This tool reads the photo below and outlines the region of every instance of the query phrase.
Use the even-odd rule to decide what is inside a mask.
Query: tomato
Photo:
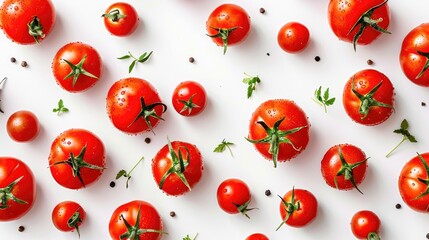
[[[256,149],[263,156],[268,159],[272,158],[275,168],[277,165],[277,161],[286,161],[295,157],[305,149],[309,141],[309,132],[310,124],[304,111],[292,101],[285,99],[274,99],[262,103],[254,112],[250,120],[249,127],[249,134],[247,140],[254,144]]]
[[[367,159],[365,153],[359,148],[350,144],[340,144],[332,147],[326,152],[321,162],[321,169],[322,175],[328,185],[339,190],[351,190],[354,186],[361,194],[362,192],[358,187],[365,177],[367,168]]]
[[[237,5],[233,4],[222,4],[215,9],[209,16],[206,22],[207,35],[212,38],[213,42],[219,46],[223,46],[224,54],[226,53],[228,47],[239,43],[245,40],[250,32],[251,24],[250,18],[247,12],[241,7]]]
[[[168,195],[178,196],[190,191],[201,179],[203,171],[203,162],[201,154],[197,147],[195,145],[181,141],[174,141],[170,143],[170,140],[167,145],[160,149],[152,160],[152,170],[153,176],[158,186]]]
[[[0,27],[8,38],[17,43],[27,45],[41,42],[45,37],[49,35],[55,25],[56,15],[54,6],[50,0],[5,0],[0,7]]]
[[[202,112],[205,108],[207,99],[206,92],[203,86],[197,82],[193,81],[184,81],[179,84],[175,89],[173,93],[172,99],[172,103],[175,110],[180,114],[184,116],[193,116],[197,115]]]
[[[8,118],[7,125],[7,131],[10,138],[15,141],[20,142],[25,142],[32,141],[38,135],[39,129],[39,123],[38,119],[35,114],[29,111],[25,110],[21,110],[14,113]]]
[[[400,63],[402,70],[408,79],[414,83],[420,86],[429,87],[429,75],[426,70],[429,66],[429,23],[423,23],[410,31],[405,37],[402,43],[400,54]]]
[[[277,230],[285,223],[292,227],[303,227],[309,224],[316,218],[318,209],[318,204],[317,200],[314,195],[310,192],[306,190],[302,189],[293,189],[287,192],[281,199],[280,195],[281,200],[279,208],[282,221]]]
[[[59,49],[54,58],[52,64],[52,71],[58,85],[67,91],[72,93],[84,91],[93,86],[100,79],[102,72],[102,64],[100,56],[94,48],[87,44],[79,42],[73,42],[65,45]]]
[[[406,163],[401,171],[398,182],[398,186],[400,194],[403,200],[409,207],[418,212],[429,212],[429,153],[417,154],[419,155],[414,157]]]
[[[79,229],[81,225],[86,220],[86,214],[84,210],[78,203],[71,201],[65,201],[61,202],[55,206],[52,212],[52,220],[54,225],[57,229],[61,231],[68,232],[75,230],[80,237],[80,233]]]
[[[124,204],[120,206],[113,212],[109,222],[109,232],[112,240],[132,239],[147,240],[160,240],[163,233],[163,224],[160,216],[154,206],[147,202],[139,200],[135,200]],[[134,235],[134,238],[129,237]]]
[[[111,5],[107,8],[105,12],[102,16],[104,19],[104,24],[106,28],[112,35],[119,36],[127,36],[133,33],[136,29],[138,25],[139,21],[138,13],[135,8],[131,5],[127,3],[123,2],[116,2]]]
[[[377,240],[381,240],[380,239],[379,235],[378,235],[381,224],[381,222],[377,215],[371,211],[367,210],[363,210],[354,214],[351,220],[351,229],[355,237],[359,239]]]
[[[270,239],[263,234],[259,233],[255,233],[255,234],[250,235],[244,240],[268,240]]]
[[[105,168],[105,150],[102,141],[93,133],[84,129],[69,129],[60,134],[52,143],[49,158],[49,164],[51,173],[56,182],[65,188],[74,189],[79,189],[83,187],[86,187],[98,180]]]
[[[346,112],[351,119],[358,123],[369,126],[373,125],[377,125],[385,121],[390,117],[394,110],[394,88],[390,80],[381,72],[371,69],[365,69],[354,74],[347,82],[343,91],[343,105]]]
[[[228,213],[232,214],[241,213],[248,218],[251,218],[247,214],[248,211],[252,210],[252,208],[248,208],[251,200],[251,196],[249,188],[246,183],[239,179],[232,178],[224,181],[220,184],[217,190],[217,201],[221,209]]]
[[[12,157],[0,157],[0,221],[10,221],[18,219],[24,216],[33,206],[36,196],[36,183],[31,169],[22,161]]]
[[[300,23],[296,22],[289,22],[282,27],[278,32],[277,41],[280,47],[285,51],[289,53],[297,53],[303,50],[307,47],[309,40],[310,35],[309,31],[306,26]]]
[[[328,20],[331,28],[334,33],[340,40],[348,42],[353,42],[354,48],[356,51],[356,44],[365,45],[369,44],[379,37],[383,33],[391,33],[387,31],[390,23],[390,10],[386,0],[368,0],[364,1],[360,0],[330,0],[328,8]]]
[[[162,115],[167,109],[166,105],[162,103],[160,98],[156,90],[148,81],[138,78],[125,78],[114,83],[109,90],[106,100],[107,102],[107,112],[110,119],[116,128],[128,134],[136,134],[152,130],[158,124],[159,120],[163,120]]]

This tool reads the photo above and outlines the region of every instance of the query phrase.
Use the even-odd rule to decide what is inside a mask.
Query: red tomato
[[[118,207],[112,214],[109,224],[109,232],[112,240],[132,239],[147,240],[160,240],[163,233],[163,226],[161,218],[154,206],[147,202],[139,200],[135,200],[124,204]],[[132,227],[128,229],[127,225]],[[130,236],[134,236],[134,238],[130,238]]]
[[[80,92],[86,90],[94,85],[99,79],[102,73],[102,64],[100,56],[94,48],[84,43],[79,42],[75,42],[64,45],[61,49],[59,49],[54,58],[52,64],[52,71],[58,85],[69,92]]]
[[[349,144],[340,144],[332,147],[326,152],[321,162],[321,169],[322,175],[328,185],[334,188],[341,190],[349,190],[354,187],[361,193],[362,193],[358,187],[361,183],[365,177],[367,168],[367,159],[365,153],[359,148],[353,145]]]
[[[162,115],[167,109],[166,105],[162,103],[160,98],[156,90],[148,81],[138,78],[126,78],[115,82],[111,87],[106,98],[107,104],[107,112],[110,119],[116,128],[128,134],[136,134],[152,130],[158,124],[159,120],[163,120]]]
[[[307,47],[309,40],[310,35],[309,31],[306,26],[300,23],[296,22],[289,22],[280,29],[278,33],[277,40],[280,47],[285,51],[289,53],[297,53],[303,50]]]
[[[400,174],[398,182],[399,191],[404,202],[411,208],[416,211],[421,212],[429,212],[429,169],[429,153],[424,153],[414,157],[409,161],[405,164]]]
[[[52,143],[49,158],[49,164],[51,173],[57,183],[66,188],[73,189],[79,189],[88,186],[98,180],[105,168],[105,151],[103,143],[96,135],[89,131],[84,129],[70,129],[60,134]]]
[[[172,99],[172,103],[175,110],[180,114],[184,116],[193,116],[197,115],[203,111],[206,105],[207,98],[205,89],[202,85],[197,82],[193,81],[186,81],[180,83],[175,89],[173,93]]]
[[[24,216],[32,207],[36,197],[36,183],[31,169],[22,161],[11,157],[0,157],[0,221],[10,221],[18,219]]]
[[[71,201],[65,201],[56,205],[52,212],[52,220],[54,225],[57,229],[61,231],[68,232],[76,230],[79,236],[81,235],[79,229],[81,225],[86,220],[86,214],[84,210],[78,203]]]
[[[160,189],[162,189],[166,194],[176,196],[181,195],[191,190],[201,179],[203,171],[203,162],[201,154],[197,147],[195,145],[185,142],[179,141],[175,141],[170,143],[170,142],[158,151],[156,155],[152,160],[152,173],[155,180]]]
[[[285,223],[292,227],[303,227],[309,224],[316,218],[318,209],[318,203],[314,195],[310,192],[306,190],[300,189],[293,189],[286,193],[282,199],[280,196],[281,200],[279,208],[281,217],[283,221],[277,229],[277,230]]]
[[[22,110],[14,113],[10,116],[7,122],[7,131],[10,138],[15,141],[20,142],[26,142],[31,141],[38,135],[39,129],[39,123],[38,119],[35,114],[29,111]]]
[[[50,34],[55,24],[56,18],[54,6],[50,0],[5,0],[0,7],[0,27],[8,38],[17,43],[22,44],[33,44],[41,41]]]
[[[277,165],[277,161],[286,161],[295,157],[305,149],[309,141],[309,132],[310,124],[304,111],[292,101],[285,99],[276,99],[274,100],[269,100],[263,103],[256,109],[251,118],[249,128],[248,141],[252,142],[261,155],[268,159],[272,159],[276,168]]]
[[[116,2],[111,5],[107,8],[105,12],[102,16],[104,19],[104,24],[106,28],[112,35],[119,36],[127,36],[133,33],[136,29],[138,25],[139,21],[138,13],[133,6],[127,3],[123,2]]]
[[[249,188],[246,183],[239,179],[231,178],[233,179],[228,179],[222,182],[219,186],[217,190],[217,201],[221,209],[230,214],[242,213],[244,215],[248,218],[247,212],[253,209],[248,208],[251,200],[251,196]]]
[[[251,23],[250,18],[247,12],[241,7],[237,5],[233,4],[223,4],[219,6],[210,14],[206,23],[207,35],[219,46],[223,46],[225,55],[227,47],[240,43],[246,39],[250,31]]]
[[[363,210],[354,214],[351,220],[351,229],[355,237],[359,239],[378,240],[380,239],[379,235],[378,235],[381,224],[381,222],[377,215],[371,211],[367,210]]]
[[[414,83],[421,86],[429,87],[429,75],[426,71],[429,60],[429,23],[425,23],[418,26],[409,32],[403,40],[400,55],[400,64],[403,71],[407,78]]]
[[[343,105],[346,112],[351,119],[358,123],[369,126],[373,125],[377,125],[385,121],[390,117],[394,110],[393,106],[394,104],[394,88],[390,80],[382,73],[378,71],[370,69],[365,69],[354,74],[347,82],[344,88],[343,95]]]
[[[256,234],[253,234],[247,237],[245,240],[268,240],[270,239],[263,234],[259,233],[254,233]]]
[[[390,23],[390,10],[386,0],[369,0],[365,1],[359,0],[331,0],[328,7],[328,21],[335,35],[341,40],[348,42],[353,42],[355,51],[356,49],[356,44],[366,45],[372,42],[379,37],[381,33],[391,33],[387,31]]]

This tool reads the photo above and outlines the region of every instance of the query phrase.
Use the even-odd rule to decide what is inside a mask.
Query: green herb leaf
[[[197,236],[198,238],[198,232],[195,237],[192,239],[191,239],[189,235],[188,235],[184,238],[182,239],[184,240],[196,240]]]
[[[327,106],[330,106],[334,104],[336,99],[334,96],[334,98],[330,98],[330,95],[329,88],[326,89],[323,94],[323,98],[322,95],[322,86],[321,86],[315,90],[313,100],[320,105],[324,107],[325,113],[327,112]]]
[[[58,116],[59,115],[62,113],[69,112],[69,109],[65,107],[62,99],[61,98],[58,102],[58,107],[53,109],[53,112],[56,112]]]
[[[219,152],[217,153],[224,152],[226,148],[227,149],[228,149],[232,157],[233,157],[233,155],[232,151],[230,147],[232,145],[233,145],[235,144],[231,142],[227,142],[224,138],[221,143],[215,148],[213,152]]]
[[[129,58],[133,59],[133,60],[129,66],[129,73],[131,73],[135,66],[137,62],[142,63],[146,62],[150,57],[152,55],[153,51],[149,52],[151,53],[143,52],[145,53],[141,54],[139,58],[134,57],[131,53],[132,52],[128,52],[128,54],[117,58],[117,59],[122,60],[131,59]]]
[[[119,171],[116,176],[116,180],[122,177],[122,176],[126,176],[127,174],[127,172],[123,169]]]
[[[116,176],[116,180],[117,180],[122,177],[123,177],[127,178],[126,183],[126,188],[128,188],[128,184],[130,179],[131,179],[131,174],[133,171],[142,160],[143,162],[144,157],[142,157],[133,167],[128,173],[123,169],[118,172]]]
[[[121,60],[128,59],[132,56],[128,55],[124,55],[124,56],[117,58],[117,59]]]
[[[134,60],[134,62],[133,60],[129,67],[129,73],[131,73],[137,61],[138,60]]]
[[[409,125],[408,121],[405,119],[404,118],[400,125],[400,129],[397,129],[393,131],[393,132],[397,134],[401,134],[403,137],[401,141],[385,156],[388,157],[404,142],[408,140],[408,141],[412,143],[416,143],[417,141],[415,137],[416,136],[410,135],[412,134],[408,131]]]
[[[245,73],[245,75],[249,77],[247,77],[243,79],[243,83],[247,84],[248,85],[247,92],[247,98],[250,98],[255,90],[256,90],[256,85],[261,82],[260,78],[257,76],[251,76]]]

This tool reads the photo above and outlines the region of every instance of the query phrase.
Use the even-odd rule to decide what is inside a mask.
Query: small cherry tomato
[[[112,35],[119,36],[127,36],[133,33],[136,29],[138,25],[139,21],[138,13],[135,8],[131,5],[127,3],[123,2],[116,2],[111,5],[107,8],[105,12],[102,16],[104,19],[104,24],[106,28]]]
[[[248,236],[245,240],[268,240],[270,239],[263,234],[259,233],[255,233],[253,234]]]
[[[277,230],[285,223],[292,227],[303,227],[309,224],[316,218],[318,209],[318,203],[314,195],[310,192],[306,190],[293,188],[293,189],[285,194],[281,199],[279,208],[282,221]]]
[[[249,188],[246,183],[239,179],[232,178],[224,181],[220,184],[217,190],[217,200],[219,205],[221,209],[230,214],[242,213],[244,215],[248,218],[251,218],[247,214],[248,211],[253,210],[250,208],[248,208],[251,200],[251,196]]]
[[[207,99],[206,92],[203,86],[197,82],[193,81],[184,81],[179,84],[175,89],[173,93],[172,99],[172,103],[174,108],[177,112],[183,116],[193,116],[197,115],[202,112],[205,108]]]
[[[296,22],[289,22],[280,29],[278,33],[277,40],[280,47],[285,51],[289,53],[297,53],[303,50],[307,47],[309,41],[310,35],[309,31],[306,26],[300,23]]]
[[[71,201],[65,201],[60,203],[55,206],[52,212],[52,220],[54,225],[57,229],[61,231],[68,232],[76,230],[80,238],[80,233],[79,229],[81,225],[86,220],[86,214],[84,210],[78,203]]]
[[[25,110],[21,110],[14,113],[10,116],[7,122],[7,132],[11,139],[17,142],[25,142],[32,141],[38,135],[39,129],[39,123],[38,119],[35,114],[29,111]]]
[[[363,240],[365,239],[372,240],[380,240],[379,234],[379,230],[381,225],[381,222],[377,215],[371,211],[367,210],[363,210],[354,214],[352,218],[350,223],[352,232],[356,238]]]

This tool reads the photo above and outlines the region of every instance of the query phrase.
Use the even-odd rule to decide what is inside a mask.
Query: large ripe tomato
[[[296,22],[289,22],[284,25],[278,32],[277,41],[280,47],[285,51],[289,53],[296,53],[300,52],[306,48],[308,44],[310,36],[310,32],[306,26],[300,23]]]
[[[138,25],[139,21],[138,13],[135,8],[131,5],[127,3],[123,2],[116,2],[111,5],[107,8],[105,12],[102,16],[104,19],[104,24],[106,28],[112,35],[119,36],[127,36],[133,33],[136,29]]]
[[[42,41],[52,30],[55,24],[56,18],[55,10],[54,6],[50,0],[5,0],[0,8],[0,27],[9,39],[20,44],[33,44]]]
[[[88,186],[98,180],[105,168],[105,151],[103,143],[94,133],[84,129],[69,129],[60,134],[52,143],[49,158],[49,164],[51,173],[56,182],[65,188],[74,189],[79,189]]]
[[[343,91],[343,105],[346,112],[351,119],[358,123],[365,125],[376,125],[385,121],[390,117],[394,110],[394,88],[390,80],[381,72],[371,69],[365,69],[354,74],[347,82]]]
[[[86,214],[84,210],[78,203],[71,201],[65,201],[57,204],[54,208],[52,212],[52,221],[54,225],[57,229],[61,231],[68,232],[76,230],[76,231],[80,237],[80,233],[79,228],[82,225],[86,218]]]
[[[0,221],[9,221],[18,219],[24,216],[32,207],[36,197],[36,183],[32,172],[26,164],[20,160],[10,157],[0,157]]]
[[[399,191],[404,202],[411,208],[416,211],[421,212],[429,212],[429,153],[424,153],[414,157],[409,161],[405,164],[400,174],[398,182]]]
[[[14,113],[9,117],[6,126],[8,134],[12,140],[19,142],[24,142],[31,141],[38,135],[39,129],[39,123],[38,119],[35,114],[29,111],[25,110],[21,110]]]
[[[400,55],[400,64],[403,71],[407,78],[416,84],[425,87],[429,87],[429,76],[428,71],[426,71],[429,67],[429,23],[423,23],[410,31],[403,40]]]
[[[249,188],[246,183],[239,179],[232,178],[224,181],[218,186],[217,193],[217,202],[221,209],[230,214],[242,213],[244,215],[248,218],[247,212],[253,209],[249,208],[248,207],[251,201],[251,196]]]
[[[175,89],[173,93],[172,99],[172,103],[174,108],[177,112],[183,116],[194,116],[202,112],[205,108],[207,100],[206,92],[203,86],[197,82],[193,81],[184,81],[179,84]]]
[[[316,218],[318,210],[318,204],[317,200],[313,194],[307,190],[301,189],[292,189],[285,194],[281,199],[279,209],[282,220],[282,222],[277,229],[278,230],[285,223],[292,227],[303,227],[309,224]]]
[[[159,120],[163,120],[162,115],[167,109],[166,105],[162,103],[160,98],[156,90],[148,81],[138,78],[125,78],[114,83],[109,90],[106,100],[107,102],[107,112],[110,119],[116,128],[128,134],[136,134],[152,130],[159,122]]]
[[[160,240],[163,233],[163,224],[160,216],[156,209],[150,203],[140,200],[136,200],[124,204],[120,206],[113,212],[109,222],[109,232],[112,240],[135,239],[136,240]]]
[[[277,161],[286,161],[297,156],[299,154],[305,149],[309,141],[309,132],[310,124],[304,111],[292,101],[285,99],[276,99],[274,100],[269,100],[261,104],[254,112],[250,120],[249,127],[249,134],[247,140],[254,143],[256,149],[267,159],[272,159],[275,167],[277,166]]]
[[[190,191],[200,180],[202,176],[204,166],[201,154],[197,147],[194,145],[186,142],[178,141],[174,141],[170,143],[170,142],[158,151],[156,155],[152,160],[152,173],[155,180],[160,189],[161,189],[168,195],[178,196]]]
[[[358,187],[361,183],[365,177],[367,168],[367,159],[365,153],[359,148],[353,145],[349,144],[340,144],[332,147],[326,152],[321,162],[321,169],[322,175],[328,185],[334,188],[341,190],[349,190],[354,187],[361,193],[362,193]]]
[[[99,54],[94,48],[87,44],[79,42],[73,42],[65,45],[59,49],[54,58],[52,64],[52,71],[58,85],[67,91],[72,92],[80,92],[86,90],[94,85],[99,79],[102,73],[102,62]]]
[[[341,40],[348,42],[353,42],[354,48],[356,51],[356,44],[365,45],[370,43],[380,36],[381,33],[391,33],[387,31],[390,23],[390,10],[386,0],[330,0],[328,8],[328,21],[335,35]]]
[[[255,233],[253,234],[248,236],[245,240],[268,240],[270,239],[263,234],[259,233]]]
[[[210,14],[206,23],[206,27],[208,35],[218,46],[223,46],[225,55],[228,46],[232,46],[245,40],[250,32],[251,24],[250,18],[247,12],[241,7],[237,5],[227,3],[229,4],[223,4],[219,6]]]
[[[379,230],[381,225],[381,222],[377,215],[371,211],[367,210],[363,210],[354,214],[352,218],[350,223],[352,232],[356,238],[363,240],[365,239],[370,240],[380,240],[379,234]]]

